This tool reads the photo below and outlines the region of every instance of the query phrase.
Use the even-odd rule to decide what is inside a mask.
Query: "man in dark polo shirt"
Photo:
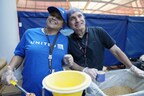
[[[144,72],[133,65],[124,53],[116,44],[116,43],[104,29],[100,27],[86,27],[86,21],[85,21],[83,13],[78,9],[76,8],[71,8],[67,11],[68,17],[68,26],[74,30],[74,33],[69,36],[69,52],[73,57],[73,59],[69,59],[68,57],[63,60],[68,61],[67,63],[71,62],[73,61],[69,61],[74,59],[74,62],[76,63],[71,63],[71,67],[72,69],[81,71],[85,72],[91,76],[93,78],[95,78],[97,74],[97,70],[102,70],[103,66],[104,54],[104,48],[106,48],[121,62],[129,68],[133,72],[137,75],[141,77],[144,77]]]

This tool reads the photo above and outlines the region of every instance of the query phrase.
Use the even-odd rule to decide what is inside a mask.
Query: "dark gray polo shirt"
[[[82,38],[76,37],[78,36],[74,33],[69,36],[69,53],[74,57],[74,61],[81,66],[86,67],[93,68],[97,68],[95,69],[101,70],[103,68],[104,54],[104,48],[110,49],[115,43],[115,42],[105,30],[100,27],[88,27],[83,37]],[[86,51],[86,52],[83,51],[87,50]],[[86,43],[87,41],[87,45]]]

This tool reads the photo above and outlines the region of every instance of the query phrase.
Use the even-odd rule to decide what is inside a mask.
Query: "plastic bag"
[[[126,94],[122,95],[118,95],[121,96],[144,96],[144,79],[142,78],[137,77],[136,75],[132,73],[129,69],[123,69],[119,70],[115,70],[106,72],[106,80],[104,82],[100,83],[99,83],[95,81],[95,84],[93,84],[88,88],[86,90],[86,96],[107,96],[102,90],[115,86],[126,86],[136,91],[135,93]],[[94,93],[96,95],[93,95]],[[92,95],[90,95],[91,93]]]
[[[100,90],[102,89],[98,89],[100,88],[93,82],[92,82],[89,87],[85,90],[85,94],[86,92],[85,96],[107,96]]]

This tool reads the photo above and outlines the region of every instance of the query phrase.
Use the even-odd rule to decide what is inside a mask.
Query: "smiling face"
[[[74,13],[70,16],[68,22],[69,20],[69,26],[77,33],[79,31],[83,32],[84,30],[85,32],[85,20],[84,15],[80,12],[76,12]]]
[[[60,30],[63,26],[64,22],[60,14],[61,13],[55,12],[51,12],[48,18],[47,19],[47,28],[56,30]]]

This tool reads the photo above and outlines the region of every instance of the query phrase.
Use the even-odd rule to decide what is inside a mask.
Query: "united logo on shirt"
[[[64,49],[62,44],[61,44],[57,44],[58,48],[59,49],[65,50]]]

